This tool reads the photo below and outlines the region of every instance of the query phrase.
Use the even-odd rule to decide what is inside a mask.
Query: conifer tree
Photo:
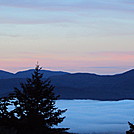
[[[48,79],[44,80],[43,75],[40,71],[43,68],[41,68],[37,65],[31,78],[28,78],[25,83],[21,83],[21,89],[15,88],[14,92],[9,95],[10,96],[0,98],[0,126],[4,124],[11,128],[13,127],[18,133],[16,134],[31,134],[29,133],[36,134],[44,134],[44,132],[50,133],[51,134],[52,133],[61,132],[69,129],[63,129],[62,127],[59,132],[58,129],[52,129],[53,125],[57,125],[63,121],[65,117],[61,117],[61,116],[66,110],[67,109],[63,110],[57,108],[55,104],[55,102],[58,98],[60,96],[55,96],[54,92],[54,88],[55,88]],[[14,108],[14,109],[10,111],[8,111],[8,106],[13,104]]]
[[[40,72],[41,69],[38,64],[35,69],[33,75],[32,73],[32,78],[27,79],[27,81],[24,85],[22,82],[21,86],[22,90],[15,88],[15,92],[11,95],[14,100],[13,103],[15,107],[16,108],[12,111],[17,114],[17,118],[21,120],[25,119],[30,124],[37,126],[43,126],[47,128],[51,128],[54,125],[58,125],[58,123],[61,123],[65,117],[61,117],[61,114],[65,112],[67,110],[62,110],[58,109],[55,105],[55,99],[56,101],[59,96],[55,96],[54,91],[54,87],[49,80],[45,80],[45,81],[41,78],[43,78],[43,74],[41,73]]]
[[[11,105],[11,104],[8,97],[1,97],[0,100],[0,124],[4,124],[3,123],[5,124],[7,120],[8,121],[12,118],[11,114],[8,110],[8,106]]]

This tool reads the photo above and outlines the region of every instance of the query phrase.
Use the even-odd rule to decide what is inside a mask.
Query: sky
[[[101,74],[113,74],[123,72],[128,70],[134,68],[134,7],[134,0],[42,0],[0,0],[0,69],[5,71],[16,72],[22,70],[34,68],[37,62],[45,69],[52,70],[56,70],[72,72],[85,72]]]

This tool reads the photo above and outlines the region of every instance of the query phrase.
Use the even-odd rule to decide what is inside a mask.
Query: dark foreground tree
[[[134,125],[132,123],[128,122],[130,129],[131,130],[126,131],[126,134],[134,134]]]
[[[53,125],[57,125],[63,121],[65,117],[61,117],[61,116],[66,110],[67,109],[63,110],[59,109],[55,106],[55,101],[60,96],[55,96],[54,91],[54,86],[52,85],[51,84],[49,80],[43,80],[43,75],[44,74],[40,73],[41,68],[37,65],[32,76],[32,78],[27,79],[26,84],[22,83],[21,85],[21,89],[15,88],[15,91],[7,97],[3,98],[1,98],[0,103],[1,106],[0,111],[0,117],[2,124],[5,119],[6,119],[8,123],[11,126],[17,129],[18,133],[18,134],[29,133],[36,134],[36,133],[40,134],[47,133],[59,133],[67,129],[52,129]],[[12,104],[15,108],[9,112],[6,107],[9,105]]]

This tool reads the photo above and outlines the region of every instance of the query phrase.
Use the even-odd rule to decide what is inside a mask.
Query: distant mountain
[[[61,75],[68,74],[67,72],[59,71],[54,71],[46,70],[42,70],[39,72],[43,73],[45,78],[47,78],[53,76]],[[30,69],[32,70],[21,71],[16,73],[15,76],[17,78],[29,78],[34,71],[34,69]]]
[[[12,73],[1,70],[0,71],[0,79],[1,79],[14,78],[14,74]]]
[[[62,98],[69,99],[86,99],[105,100],[111,100],[130,99],[134,99],[134,70],[132,70],[130,71],[122,74],[114,75],[105,75],[87,74],[80,73],[74,74],[70,74],[62,76],[56,77],[51,77],[52,80],[56,86],[58,93],[62,95]],[[62,80],[62,84],[61,82]]]
[[[86,99],[105,100],[113,100],[130,99],[134,99],[134,70],[131,70],[126,72],[125,73],[113,75],[101,75],[86,73],[75,73],[73,74],[61,72],[57,73],[57,72],[55,73],[59,75],[49,75],[49,77],[51,80],[53,85],[55,85],[55,92],[56,94],[60,94],[62,99]],[[20,87],[20,82],[24,82],[25,81],[24,77],[31,75],[26,73],[28,72],[20,72],[18,76],[16,76],[20,78],[2,79],[0,81],[0,90],[1,96],[6,95],[10,92],[13,91],[13,87]],[[50,70],[50,74],[52,73]],[[21,78],[19,77],[24,76]]]
[[[20,71],[14,74],[12,73],[0,70],[0,79],[4,79],[15,78],[29,78],[33,72],[35,70],[33,69],[29,69],[31,70],[21,71]],[[69,74],[67,72],[57,71],[42,70],[41,69],[41,73],[42,73],[46,74],[43,76],[46,78],[53,76],[60,75]]]

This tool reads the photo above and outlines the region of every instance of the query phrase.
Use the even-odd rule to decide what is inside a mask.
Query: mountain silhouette
[[[104,100],[113,100],[130,99],[134,99],[134,69],[128,71],[121,74],[109,75],[101,75],[86,73],[75,73],[73,74],[65,72],[58,72],[48,71],[48,75],[46,76],[47,72],[43,69],[44,74],[48,79],[49,77],[53,85],[55,85],[55,93],[61,95],[61,99],[85,99]],[[15,74],[15,78],[5,79],[0,79],[0,96],[2,96],[6,95],[10,92],[12,92],[14,87],[19,87],[20,89],[20,82],[25,82],[27,76],[32,76],[28,74],[33,72],[31,71],[33,70],[29,70],[27,71],[19,72]]]
[[[12,73],[1,70],[0,71],[0,79],[1,79],[14,78],[14,74]]]
[[[34,69],[29,69],[31,70],[21,71],[20,71],[14,74],[12,73],[0,70],[0,79],[16,78],[27,78],[31,76],[34,71]],[[59,75],[68,74],[67,72],[59,71],[55,71],[45,70],[41,70],[41,73],[45,74],[44,77],[47,78],[51,76]]]
[[[44,70],[39,71],[44,74],[45,74],[44,77],[47,78],[53,76],[61,75],[68,74],[67,72],[60,71],[56,71]],[[29,69],[31,70],[21,71],[16,73],[15,76],[17,78],[27,78],[31,76],[31,75],[34,71],[34,69]]]

